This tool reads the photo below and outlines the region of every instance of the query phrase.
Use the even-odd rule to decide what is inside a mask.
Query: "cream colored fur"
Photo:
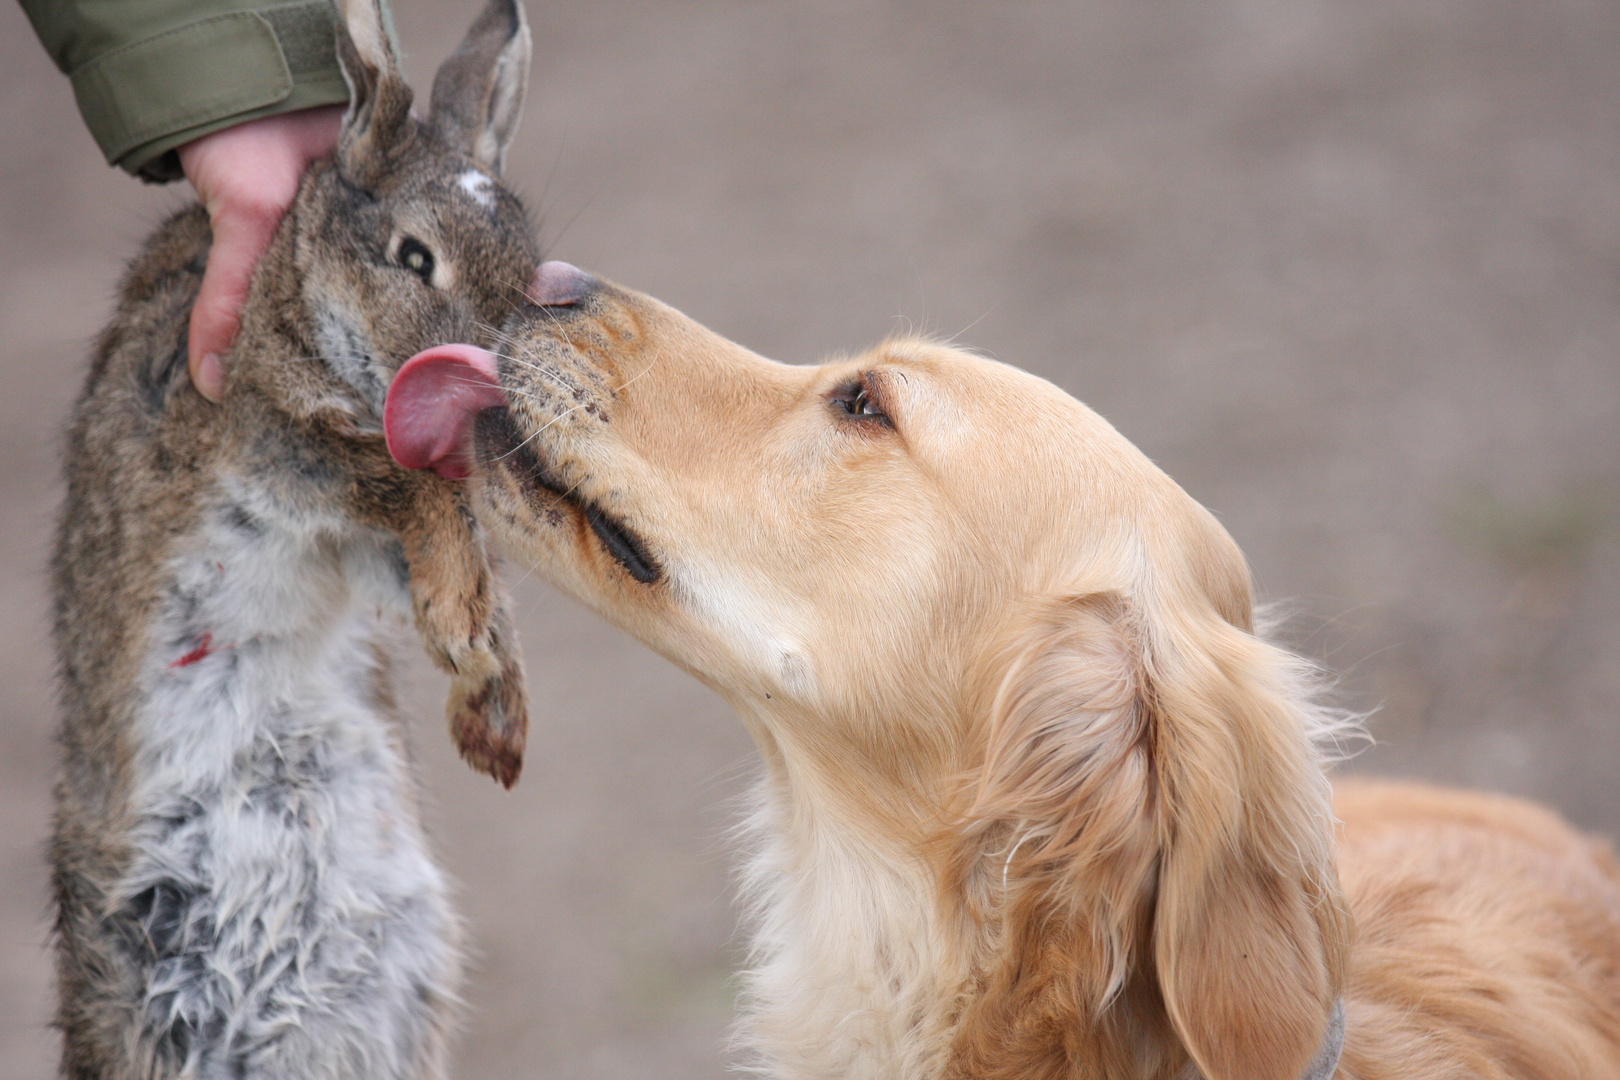
[[[1372,787],[1345,794],[1340,843],[1324,767],[1345,724],[1313,703],[1311,666],[1255,634],[1249,571],[1221,525],[1096,414],[1046,381],[954,348],[921,340],[894,340],[855,358],[801,368],[764,360],[652,300],[548,263],[530,290],[544,304],[515,318],[497,369],[508,403],[477,420],[481,515],[525,561],[716,689],[754,734],[765,767],[747,832],[746,894],[755,934],[738,1042],[761,1074],[786,1080],[1169,1080],[1191,1062],[1209,1080],[1294,1080],[1319,1050],[1337,1000],[1349,1018],[1341,1080],[1620,1077],[1620,877],[1606,851],[1525,804],[1422,789]]]

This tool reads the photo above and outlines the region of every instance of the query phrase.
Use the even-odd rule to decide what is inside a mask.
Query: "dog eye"
[[[397,257],[399,264],[414,273],[430,285],[435,264],[433,255],[424,244],[415,238],[407,237],[401,243]]]
[[[840,410],[848,415],[888,419],[881,406],[862,379],[840,387],[831,394],[831,400]]]

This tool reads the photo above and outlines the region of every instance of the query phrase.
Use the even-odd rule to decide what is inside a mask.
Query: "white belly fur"
[[[409,616],[397,558],[383,540],[336,522],[289,527],[289,520],[241,488],[172,562],[172,584],[156,622],[143,675],[146,696],[135,723],[134,863],[112,904],[148,908],[155,963],[144,1003],[147,1030],[190,1039],[188,1076],[411,1077],[439,1044],[457,973],[456,928],[443,875],[430,856],[417,819],[414,786],[393,720],[374,697],[384,648]]]

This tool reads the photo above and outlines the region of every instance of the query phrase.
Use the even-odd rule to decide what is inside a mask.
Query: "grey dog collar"
[[[1330,1017],[1322,1045],[1318,1053],[1300,1076],[1298,1080],[1330,1080],[1336,1071],[1342,1054],[1345,1032],[1343,999],[1336,1001]],[[1175,1080],[1206,1080],[1195,1063],[1189,1062]]]

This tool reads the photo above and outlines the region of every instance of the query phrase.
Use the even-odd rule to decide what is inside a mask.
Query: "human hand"
[[[224,393],[224,372],[220,357],[234,341],[254,268],[291,203],[307,166],[335,148],[344,106],[327,106],[252,120],[202,137],[178,148],[182,169],[204,205],[212,225],[213,241],[198,297],[192,311],[189,334],[188,361],[192,382],[205,397],[218,402]]]

